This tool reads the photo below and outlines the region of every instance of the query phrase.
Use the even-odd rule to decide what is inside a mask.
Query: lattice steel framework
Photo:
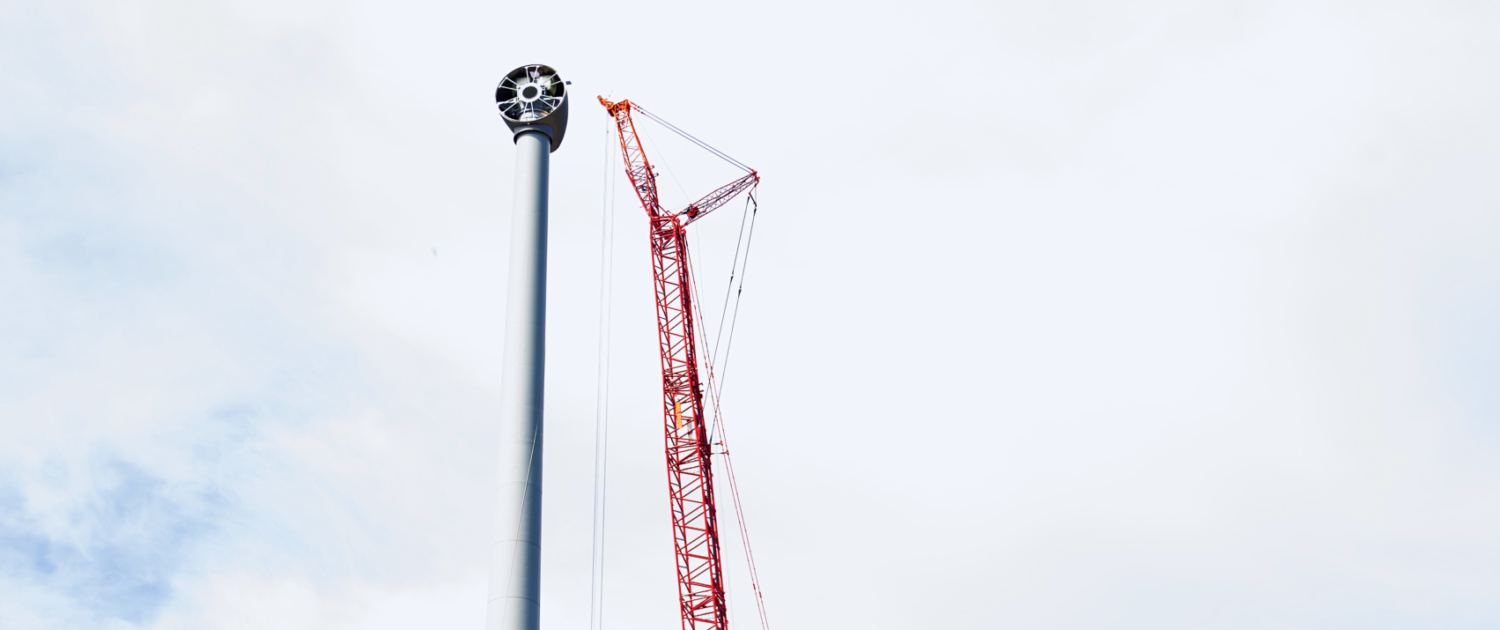
[[[728,629],[719,540],[703,389],[695,343],[694,310],[689,272],[686,226],[758,184],[760,178],[754,171],[716,190],[679,212],[665,211],[657,194],[656,176],[639,141],[631,115],[633,104],[626,99],[617,103],[599,98],[616,123],[627,174],[649,218],[661,361],[666,455],[682,624],[683,630],[723,630]]]

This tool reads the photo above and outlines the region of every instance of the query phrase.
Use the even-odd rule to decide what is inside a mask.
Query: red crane
[[[631,116],[632,110],[651,115],[629,101],[612,102],[600,96],[600,102],[614,118],[628,176],[649,220],[661,362],[666,455],[682,624],[683,630],[726,630],[728,625],[711,462],[712,451],[707,430],[704,397],[695,338],[695,309],[689,269],[686,226],[760,183],[758,173],[690,137],[694,142],[750,172],[678,211],[668,211],[659,200],[655,174],[640,142]]]

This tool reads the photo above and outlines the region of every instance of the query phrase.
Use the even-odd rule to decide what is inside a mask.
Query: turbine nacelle
[[[503,120],[516,136],[526,131],[538,131],[547,135],[551,140],[551,150],[555,151],[561,144],[566,128],[568,113],[567,84],[552,67],[539,64],[529,64],[513,70],[503,78],[496,90],[496,103]]]

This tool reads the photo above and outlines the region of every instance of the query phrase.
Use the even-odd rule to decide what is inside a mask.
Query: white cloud
[[[500,74],[519,63],[546,61],[574,82],[573,126],[553,165],[544,613],[548,626],[586,624],[598,235],[605,125],[592,96],[631,97],[759,169],[766,181],[726,402],[773,625],[1115,627],[1468,627],[1495,622],[1500,561],[1495,376],[1500,192],[1490,180],[1500,157],[1493,11],[1455,4],[940,3],[935,5],[549,6],[560,22],[538,28],[501,5],[131,2],[5,6],[0,38],[0,406],[0,592],[0,627],[478,627],[481,612],[512,150],[486,99]],[[611,627],[658,627],[676,618],[654,402],[656,363],[642,220],[623,189],[618,199],[608,613]],[[718,266],[738,224],[733,215],[706,219],[696,236],[707,296],[723,288]],[[715,185],[720,174],[656,134],[684,188]],[[752,623],[737,574],[736,623]]]

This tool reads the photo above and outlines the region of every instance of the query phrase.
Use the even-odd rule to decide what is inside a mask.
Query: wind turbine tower
[[[542,466],[549,158],[562,142],[568,117],[567,83],[547,65],[531,64],[515,69],[504,77],[496,90],[496,101],[501,117],[513,133],[516,155],[501,385],[499,470],[488,589],[487,630],[540,630],[541,493]]]

